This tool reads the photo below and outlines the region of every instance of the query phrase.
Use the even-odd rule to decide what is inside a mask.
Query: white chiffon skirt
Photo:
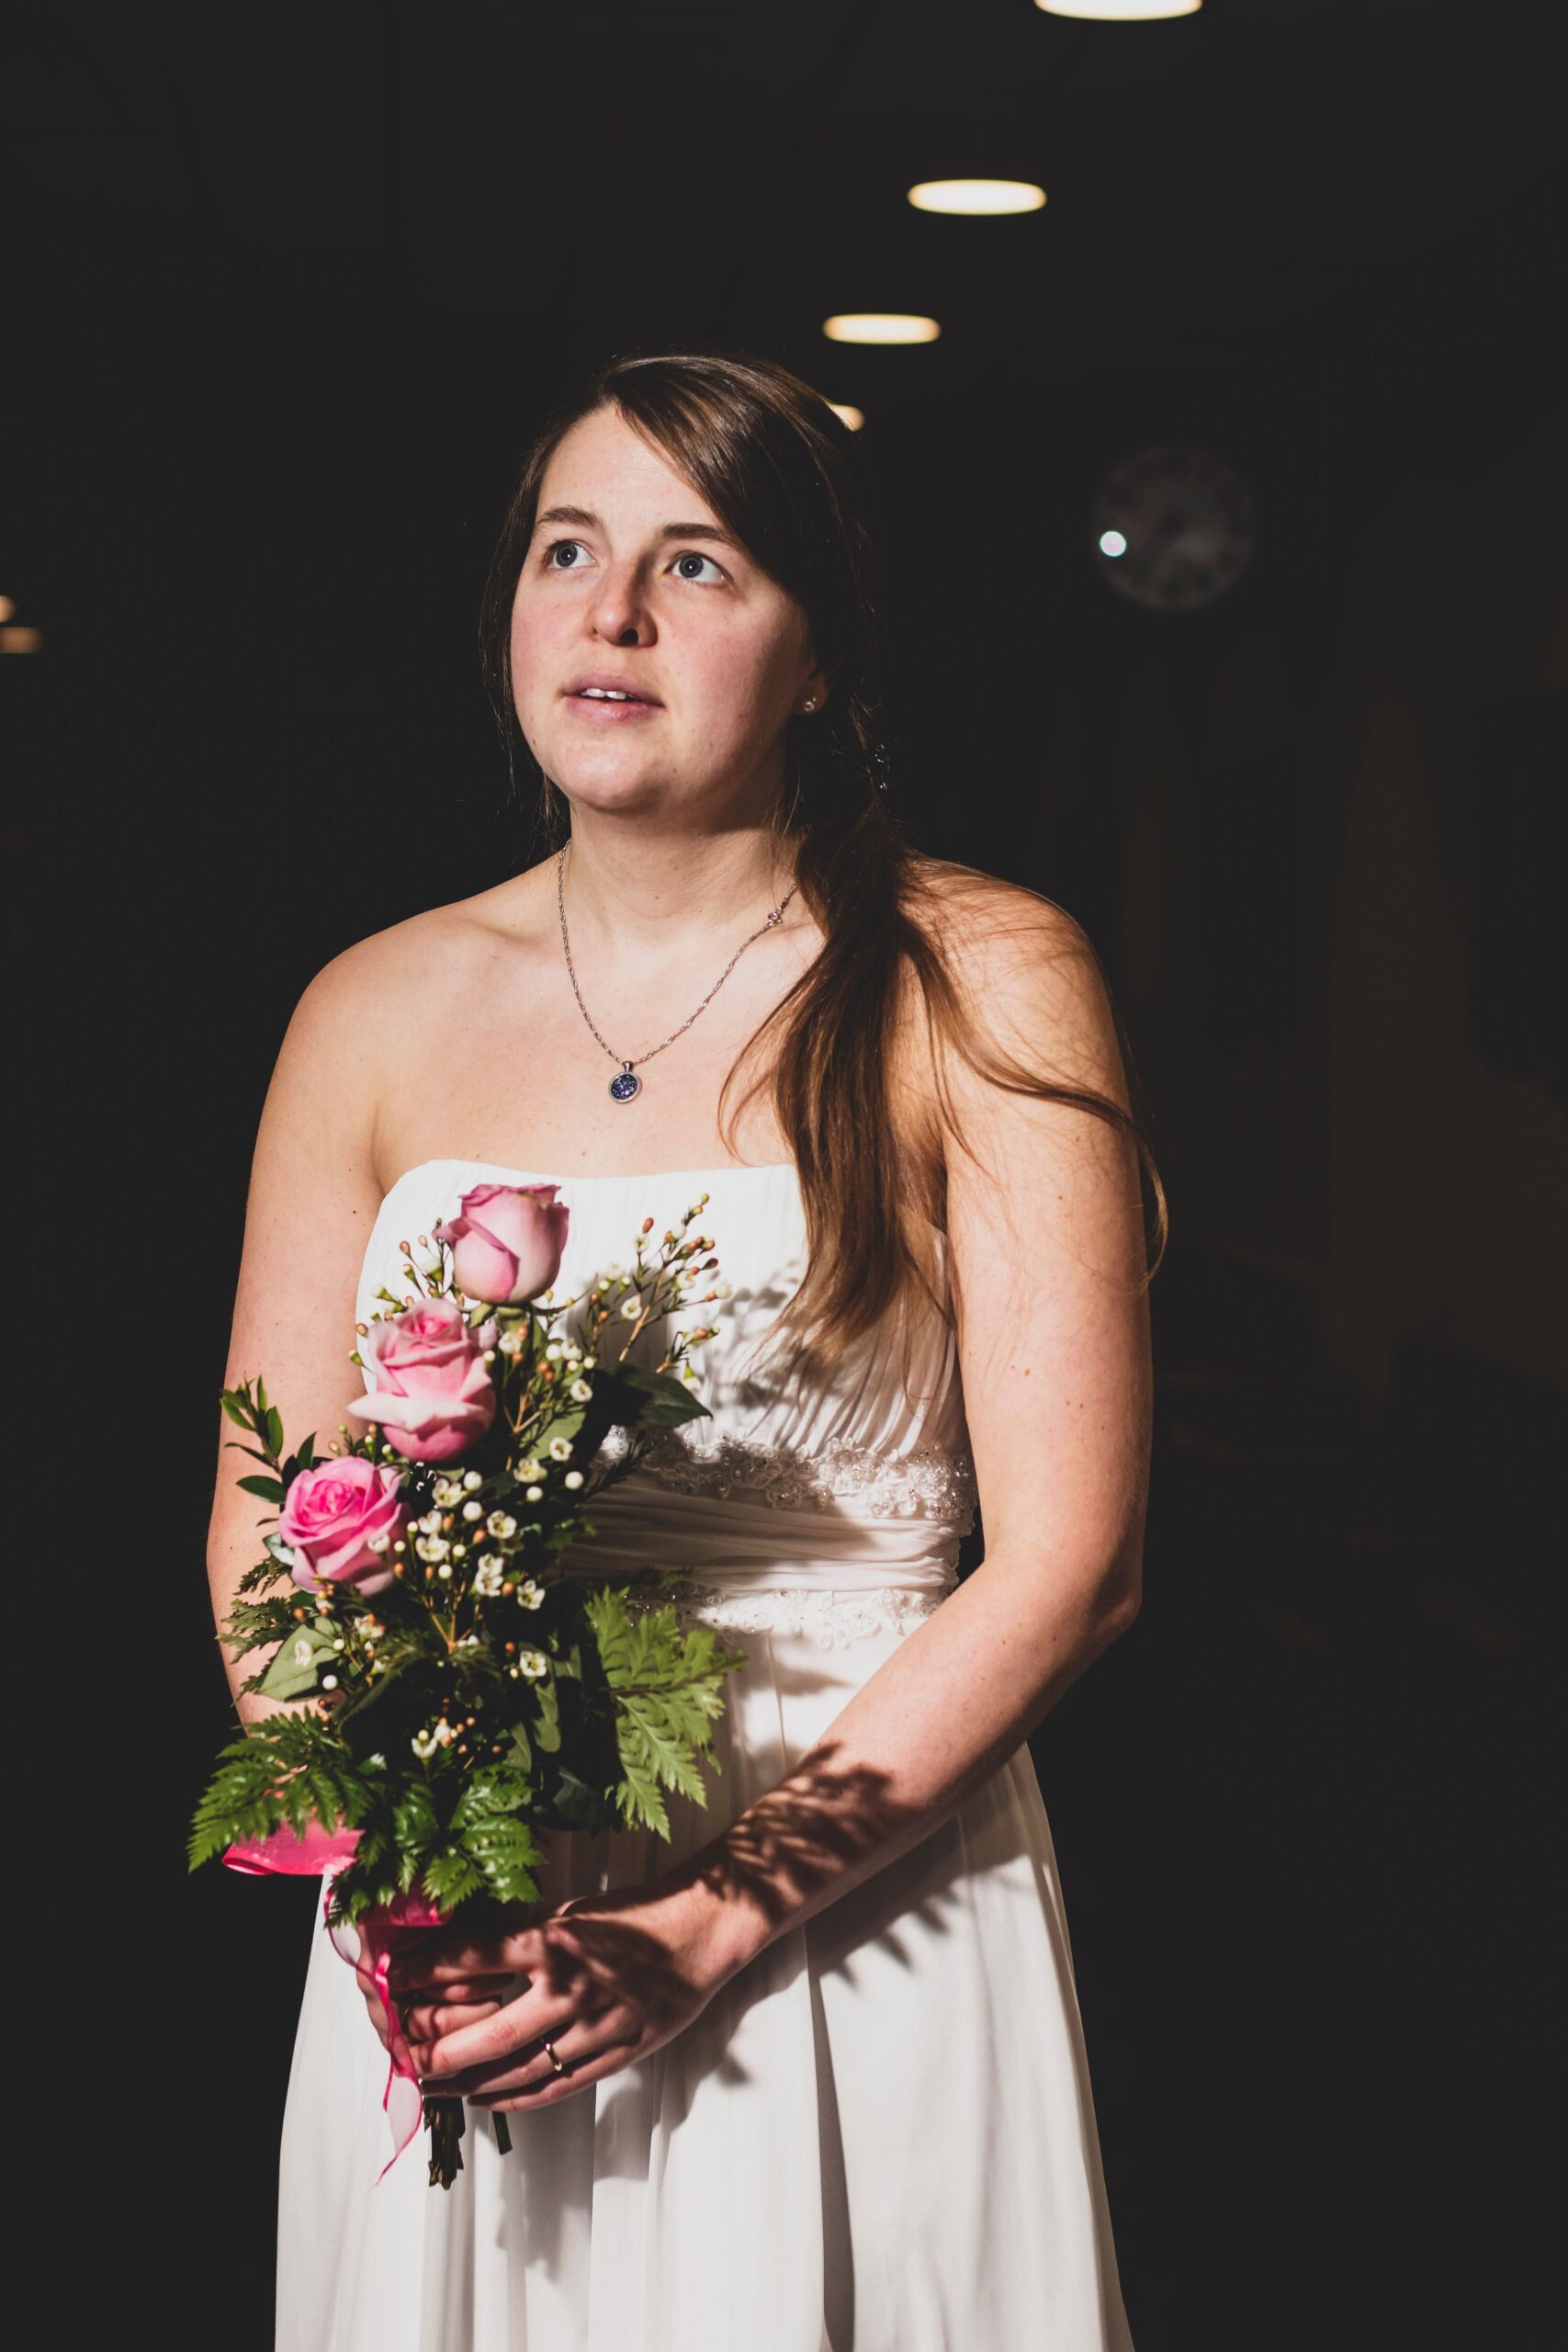
[[[378,2182],[391,2143],[381,2103],[387,2066],[353,1977],[322,1932],[313,1934],[284,2126],[277,2271],[278,2352],[1130,2352],[1054,1845],[1030,1752],[1022,1747],[920,1845],[772,1944],[660,2051],[544,2112],[509,2117],[513,2152],[500,2155],[488,2114],[470,2109],[462,2172],[449,2192],[428,2186],[423,2133]],[[729,1680],[707,1811],[677,1803],[673,1848],[644,1834],[554,1838],[545,1894],[551,1900],[653,1878],[784,1777],[905,1634],[892,1627],[826,1648],[806,1630],[732,1634],[751,1662]]]

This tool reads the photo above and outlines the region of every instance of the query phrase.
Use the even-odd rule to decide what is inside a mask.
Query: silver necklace
[[[640,1092],[643,1082],[636,1076],[634,1060],[618,1056],[598,1032],[583,1002],[572,962],[564,904],[564,867],[568,842],[558,854],[558,903],[565,956],[573,989],[588,1027],[605,1052],[621,1066],[607,1090],[616,1102],[629,1102]],[[793,885],[758,930],[743,942],[692,1015],[671,1035],[637,1060],[644,1062],[671,1044],[689,1028],[721,986],[747,947],[768,930],[776,926],[798,885]]]

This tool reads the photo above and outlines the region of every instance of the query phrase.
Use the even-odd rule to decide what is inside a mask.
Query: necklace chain
[[[568,843],[558,854],[558,907],[566,961],[575,997],[591,1033],[613,1060],[619,1064],[623,1074],[630,1073],[638,1062],[646,1061],[672,1043],[689,1028],[716,994],[747,947],[764,933],[776,926],[799,885],[794,885],[754,933],[744,940],[694,1012],[671,1035],[634,1060],[617,1055],[597,1029],[583,1001],[572,961],[564,902],[564,866]]]

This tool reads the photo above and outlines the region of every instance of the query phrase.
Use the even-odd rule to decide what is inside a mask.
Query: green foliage
[[[628,1392],[627,1408],[621,1417],[625,1426],[663,1430],[672,1428],[699,1417],[711,1418],[708,1408],[700,1401],[686,1384],[674,1376],[624,1364],[616,1366],[614,1376],[618,1385]]]
[[[553,1679],[546,1679],[536,1687],[536,1713],[532,1726],[534,1746],[541,1754],[553,1755],[559,1751],[562,1737],[560,1722],[558,1691]]]
[[[622,1815],[630,1826],[647,1826],[668,1838],[669,1819],[661,1791],[674,1790],[703,1805],[707,1800],[697,1760],[717,1769],[711,1745],[711,1725],[722,1710],[721,1680],[732,1666],[743,1663],[743,1654],[723,1651],[712,1628],[698,1626],[682,1634],[673,1605],[667,1605],[634,1618],[621,1591],[609,1587],[589,1595],[584,1608],[597,1638],[600,1662],[616,1709],[615,1731],[623,1779],[615,1793]]]
[[[534,1871],[543,1860],[542,1850],[523,1815],[534,1792],[528,1776],[511,1765],[485,1766],[463,1777],[463,1788],[451,1815],[450,1829],[456,1843],[479,1871],[490,1894],[502,1903],[536,1900],[538,1884]]]
[[[421,1873],[424,1892],[445,1912],[448,1914],[465,1900],[481,1892],[486,1882],[475,1860],[462,1847],[445,1847],[425,1856]]]
[[[283,1635],[278,1652],[255,1685],[265,1694],[285,1702],[316,1691],[324,1665],[336,1660],[336,1629],[330,1619],[320,1618],[310,1623],[292,1623]]]
[[[526,1775],[513,1765],[489,1763],[464,1776],[462,1790],[451,1812],[451,1827],[459,1834],[465,1834],[470,1827],[507,1816],[526,1802],[532,1791]]]
[[[280,1641],[299,1628],[290,1601],[279,1595],[256,1602],[240,1600],[233,1604],[223,1638],[227,1645],[241,1656],[267,1644]]]
[[[422,1849],[433,1844],[439,1835],[440,1818],[430,1784],[423,1778],[412,1781],[402,1787],[392,1804],[391,1815],[395,1838],[399,1849],[412,1850]]]
[[[278,1556],[278,1547],[288,1550],[282,1544],[282,1539],[274,1532],[270,1532],[263,1539],[269,1556],[244,1573],[239,1580],[236,1589],[241,1595],[255,1591],[277,1583],[289,1574],[288,1563]]]
[[[223,1747],[217,1770],[197,1809],[187,1849],[192,1869],[234,1844],[262,1839],[285,1825],[301,1836],[312,1818],[329,1834],[339,1826],[357,1827],[370,1815],[377,1791],[318,1719],[300,1714],[271,1716]]]
[[[265,1382],[258,1378],[254,1384],[244,1383],[237,1389],[220,1391],[220,1404],[225,1416],[237,1426],[258,1438],[265,1452],[249,1446],[238,1449],[276,1468],[284,1448],[284,1430],[280,1414],[267,1400]],[[289,1464],[284,1465],[284,1484],[298,1467],[310,1465],[313,1437]]]
[[[543,1458],[547,1457],[550,1445],[558,1440],[564,1440],[574,1448],[574,1460],[588,1408],[582,1405],[568,1403],[563,1409],[547,1417],[539,1434],[537,1449]]]

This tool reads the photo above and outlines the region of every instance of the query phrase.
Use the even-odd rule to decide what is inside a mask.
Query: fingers
[[[524,1971],[537,1971],[543,1959],[543,1946],[535,1929],[492,1938],[476,1938],[456,1930],[434,1933],[395,1953],[389,1965],[389,1985],[395,1996],[488,1979],[512,1979]]]
[[[640,2052],[632,2045],[623,2041],[585,2052],[574,2062],[569,2062],[569,2041],[565,2037],[555,2045],[568,2070],[557,2075],[550,2067],[547,2054],[541,2053],[539,2066],[527,2069],[530,2076],[544,2069],[543,2080],[532,2087],[468,2094],[472,2103],[487,2111],[498,2113],[524,2113],[554,2105],[581,2092],[633,2062]]]
[[[519,2052],[515,2064],[497,2069],[478,2070],[486,2077],[466,2095],[487,2106],[500,2098],[537,2091],[552,2082],[562,2081],[621,2044],[623,2038],[580,2021],[566,2025],[558,2033],[544,2037],[536,2047]],[[555,2064],[542,2041],[547,2039],[560,2065]]]
[[[582,2068],[615,2049],[630,2052],[630,2030],[618,2024],[613,2030],[599,2023],[581,2020],[569,2023],[533,2044],[498,2061],[467,2070],[460,2077],[443,2079],[442,2090],[486,2105],[512,2096],[535,2092],[553,2082],[564,2082],[569,2075],[580,2077]],[[543,2042],[547,2039],[561,2064],[557,2068]]]
[[[420,2004],[400,2009],[405,2035],[412,2050],[417,2050],[493,2014],[501,2006],[499,1999],[481,2001],[460,2000],[437,2004]]]
[[[421,2073],[446,2086],[446,2077],[513,2060],[519,2052],[536,2048],[544,2035],[555,2039],[577,2019],[578,2005],[567,1996],[552,1994],[538,1984],[531,1984],[521,1996],[502,2005],[482,2019],[457,2028],[436,2039],[415,2057]]]
[[[487,2003],[495,2005],[515,1997],[523,1988],[513,1974],[453,1980],[447,1983],[410,1983],[406,1989],[389,1987],[400,2012],[406,2019],[415,2007],[439,2004],[456,2006]]]

